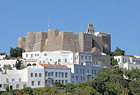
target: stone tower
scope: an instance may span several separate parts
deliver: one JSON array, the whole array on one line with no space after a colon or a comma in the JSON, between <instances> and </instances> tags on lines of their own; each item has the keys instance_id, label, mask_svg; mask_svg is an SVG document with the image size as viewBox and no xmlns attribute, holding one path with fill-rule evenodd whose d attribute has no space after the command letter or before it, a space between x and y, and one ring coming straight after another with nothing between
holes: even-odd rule
<instances>
[{"instance_id":1,"label":"stone tower","mask_svg":"<svg viewBox=\"0 0 140 95\"><path fill-rule=\"evenodd\" d=\"M93 24L92 23L88 23L87 33L89 33L94 34L95 30L93 27Z\"/></svg>"}]
</instances>

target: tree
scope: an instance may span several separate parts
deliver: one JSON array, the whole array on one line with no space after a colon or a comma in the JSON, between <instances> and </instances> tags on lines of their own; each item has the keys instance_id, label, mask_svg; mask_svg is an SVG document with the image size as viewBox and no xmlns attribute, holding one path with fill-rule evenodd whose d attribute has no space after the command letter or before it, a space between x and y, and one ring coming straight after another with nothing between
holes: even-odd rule
<instances>
[{"instance_id":1,"label":"tree","mask_svg":"<svg viewBox=\"0 0 140 95\"><path fill-rule=\"evenodd\" d=\"M28 94L32 94L33 92L32 88L30 87L24 87L22 91L23 95L24 93Z\"/></svg>"},{"instance_id":2,"label":"tree","mask_svg":"<svg viewBox=\"0 0 140 95\"><path fill-rule=\"evenodd\" d=\"M3 69L7 69L12 70L12 69L11 65L5 65L4 64Z\"/></svg>"},{"instance_id":3,"label":"tree","mask_svg":"<svg viewBox=\"0 0 140 95\"><path fill-rule=\"evenodd\" d=\"M13 57L22 57L22 52L25 52L25 50L21 48L15 47L17 48L10 48L10 56Z\"/></svg>"},{"instance_id":4,"label":"tree","mask_svg":"<svg viewBox=\"0 0 140 95\"><path fill-rule=\"evenodd\" d=\"M21 60L17 59L16 64L15 66L17 70L21 69L21 64L22 64Z\"/></svg>"}]
</instances>

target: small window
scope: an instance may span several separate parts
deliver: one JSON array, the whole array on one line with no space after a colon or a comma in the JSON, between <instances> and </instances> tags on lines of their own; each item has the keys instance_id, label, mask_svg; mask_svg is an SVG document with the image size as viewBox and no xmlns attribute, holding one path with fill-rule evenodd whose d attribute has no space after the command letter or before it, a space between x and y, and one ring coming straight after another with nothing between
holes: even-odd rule
<instances>
[{"instance_id":1,"label":"small window","mask_svg":"<svg viewBox=\"0 0 140 95\"><path fill-rule=\"evenodd\" d=\"M44 55L45 56L47 56L46 52Z\"/></svg>"},{"instance_id":2,"label":"small window","mask_svg":"<svg viewBox=\"0 0 140 95\"><path fill-rule=\"evenodd\" d=\"M52 59L49 60L52 61Z\"/></svg>"},{"instance_id":3,"label":"small window","mask_svg":"<svg viewBox=\"0 0 140 95\"><path fill-rule=\"evenodd\" d=\"M31 77L33 77L33 73L31 73Z\"/></svg>"},{"instance_id":4,"label":"small window","mask_svg":"<svg viewBox=\"0 0 140 95\"><path fill-rule=\"evenodd\" d=\"M38 81L38 86L40 86L40 81Z\"/></svg>"},{"instance_id":5,"label":"small window","mask_svg":"<svg viewBox=\"0 0 140 95\"><path fill-rule=\"evenodd\" d=\"M55 72L55 77L57 77L57 72Z\"/></svg>"},{"instance_id":6,"label":"small window","mask_svg":"<svg viewBox=\"0 0 140 95\"><path fill-rule=\"evenodd\" d=\"M69 81L65 80L65 84L69 83L67 82Z\"/></svg>"},{"instance_id":7,"label":"small window","mask_svg":"<svg viewBox=\"0 0 140 95\"><path fill-rule=\"evenodd\" d=\"M62 84L64 84L64 80L62 80Z\"/></svg>"},{"instance_id":8,"label":"small window","mask_svg":"<svg viewBox=\"0 0 140 95\"><path fill-rule=\"evenodd\" d=\"M67 73L65 73L65 77L67 77Z\"/></svg>"},{"instance_id":9,"label":"small window","mask_svg":"<svg viewBox=\"0 0 140 95\"><path fill-rule=\"evenodd\" d=\"M50 73L48 73L49 78L50 77Z\"/></svg>"},{"instance_id":10,"label":"small window","mask_svg":"<svg viewBox=\"0 0 140 95\"><path fill-rule=\"evenodd\" d=\"M61 77L61 73L59 71L59 77Z\"/></svg>"},{"instance_id":11,"label":"small window","mask_svg":"<svg viewBox=\"0 0 140 95\"><path fill-rule=\"evenodd\" d=\"M37 73L35 73L35 77L37 77Z\"/></svg>"},{"instance_id":12,"label":"small window","mask_svg":"<svg viewBox=\"0 0 140 95\"><path fill-rule=\"evenodd\" d=\"M65 59L65 63L67 63L67 59Z\"/></svg>"},{"instance_id":13,"label":"small window","mask_svg":"<svg viewBox=\"0 0 140 95\"><path fill-rule=\"evenodd\" d=\"M16 80L14 79L10 80L13 82Z\"/></svg>"},{"instance_id":14,"label":"small window","mask_svg":"<svg viewBox=\"0 0 140 95\"><path fill-rule=\"evenodd\" d=\"M58 59L58 62L61 62L61 59Z\"/></svg>"},{"instance_id":15,"label":"small window","mask_svg":"<svg viewBox=\"0 0 140 95\"><path fill-rule=\"evenodd\" d=\"M80 74L82 74L82 69L80 69Z\"/></svg>"},{"instance_id":16,"label":"small window","mask_svg":"<svg viewBox=\"0 0 140 95\"><path fill-rule=\"evenodd\" d=\"M45 72L45 76L47 76L47 72Z\"/></svg>"},{"instance_id":17,"label":"small window","mask_svg":"<svg viewBox=\"0 0 140 95\"><path fill-rule=\"evenodd\" d=\"M32 86L34 86L34 81L32 81Z\"/></svg>"},{"instance_id":18,"label":"small window","mask_svg":"<svg viewBox=\"0 0 140 95\"><path fill-rule=\"evenodd\" d=\"M62 71L62 77L64 77L64 73Z\"/></svg>"},{"instance_id":19,"label":"small window","mask_svg":"<svg viewBox=\"0 0 140 95\"><path fill-rule=\"evenodd\" d=\"M53 74L55 73L51 72L51 76L53 76Z\"/></svg>"},{"instance_id":20,"label":"small window","mask_svg":"<svg viewBox=\"0 0 140 95\"><path fill-rule=\"evenodd\" d=\"M41 73L39 73L39 77L42 77Z\"/></svg>"},{"instance_id":21,"label":"small window","mask_svg":"<svg viewBox=\"0 0 140 95\"><path fill-rule=\"evenodd\" d=\"M78 68L76 68L76 73L78 73Z\"/></svg>"},{"instance_id":22,"label":"small window","mask_svg":"<svg viewBox=\"0 0 140 95\"><path fill-rule=\"evenodd\" d=\"M83 74L85 74L85 69L83 69Z\"/></svg>"},{"instance_id":23,"label":"small window","mask_svg":"<svg viewBox=\"0 0 140 95\"><path fill-rule=\"evenodd\" d=\"M16 88L18 89L19 88L19 84L16 84Z\"/></svg>"},{"instance_id":24,"label":"small window","mask_svg":"<svg viewBox=\"0 0 140 95\"><path fill-rule=\"evenodd\" d=\"M21 82L21 78L19 78L19 82Z\"/></svg>"}]
</instances>

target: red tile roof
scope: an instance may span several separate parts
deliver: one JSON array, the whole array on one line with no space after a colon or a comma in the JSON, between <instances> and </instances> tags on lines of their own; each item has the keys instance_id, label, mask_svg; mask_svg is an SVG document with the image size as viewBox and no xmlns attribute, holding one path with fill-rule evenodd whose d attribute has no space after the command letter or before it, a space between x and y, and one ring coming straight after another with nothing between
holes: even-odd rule
<instances>
[{"instance_id":1,"label":"red tile roof","mask_svg":"<svg viewBox=\"0 0 140 95\"><path fill-rule=\"evenodd\" d=\"M47 64L40 64L41 66L54 67L60 67L67 68L67 66L65 65L59 65Z\"/></svg>"}]
</instances>

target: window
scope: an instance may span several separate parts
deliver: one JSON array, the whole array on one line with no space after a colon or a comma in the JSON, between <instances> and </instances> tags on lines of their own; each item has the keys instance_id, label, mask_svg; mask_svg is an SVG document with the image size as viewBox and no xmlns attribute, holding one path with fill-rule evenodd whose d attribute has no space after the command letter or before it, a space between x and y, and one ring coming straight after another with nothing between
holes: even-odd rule
<instances>
[{"instance_id":1,"label":"window","mask_svg":"<svg viewBox=\"0 0 140 95\"><path fill-rule=\"evenodd\" d=\"M74 75L72 75L72 78L74 78Z\"/></svg>"},{"instance_id":2,"label":"window","mask_svg":"<svg viewBox=\"0 0 140 95\"><path fill-rule=\"evenodd\" d=\"M57 77L57 72L55 72L55 77Z\"/></svg>"},{"instance_id":3,"label":"window","mask_svg":"<svg viewBox=\"0 0 140 95\"><path fill-rule=\"evenodd\" d=\"M47 84L47 79L46 82Z\"/></svg>"},{"instance_id":4,"label":"window","mask_svg":"<svg viewBox=\"0 0 140 95\"><path fill-rule=\"evenodd\" d=\"M19 84L16 84L16 88L19 88Z\"/></svg>"},{"instance_id":5,"label":"window","mask_svg":"<svg viewBox=\"0 0 140 95\"><path fill-rule=\"evenodd\" d=\"M19 78L19 82L21 82L21 78Z\"/></svg>"},{"instance_id":6,"label":"window","mask_svg":"<svg viewBox=\"0 0 140 95\"><path fill-rule=\"evenodd\" d=\"M85 60L87 60L87 56L85 56Z\"/></svg>"},{"instance_id":7,"label":"window","mask_svg":"<svg viewBox=\"0 0 140 95\"><path fill-rule=\"evenodd\" d=\"M40 63L41 65L41 60Z\"/></svg>"},{"instance_id":8,"label":"window","mask_svg":"<svg viewBox=\"0 0 140 95\"><path fill-rule=\"evenodd\" d=\"M61 59L58 59L58 62L61 62Z\"/></svg>"},{"instance_id":9,"label":"window","mask_svg":"<svg viewBox=\"0 0 140 95\"><path fill-rule=\"evenodd\" d=\"M67 77L67 73L65 73L65 77Z\"/></svg>"},{"instance_id":10,"label":"window","mask_svg":"<svg viewBox=\"0 0 140 95\"><path fill-rule=\"evenodd\" d=\"M6 82L9 82L9 80L10 79L6 78Z\"/></svg>"},{"instance_id":11,"label":"window","mask_svg":"<svg viewBox=\"0 0 140 95\"><path fill-rule=\"evenodd\" d=\"M42 76L40 72L39 75L40 78Z\"/></svg>"},{"instance_id":12,"label":"window","mask_svg":"<svg viewBox=\"0 0 140 95\"><path fill-rule=\"evenodd\" d=\"M35 77L37 77L37 73L35 73Z\"/></svg>"},{"instance_id":13,"label":"window","mask_svg":"<svg viewBox=\"0 0 140 95\"><path fill-rule=\"evenodd\" d=\"M83 69L83 74L85 74L85 69Z\"/></svg>"},{"instance_id":14,"label":"window","mask_svg":"<svg viewBox=\"0 0 140 95\"><path fill-rule=\"evenodd\" d=\"M16 80L14 79L10 80L13 82Z\"/></svg>"},{"instance_id":15,"label":"window","mask_svg":"<svg viewBox=\"0 0 140 95\"><path fill-rule=\"evenodd\" d=\"M92 69L92 76L94 72L93 71Z\"/></svg>"},{"instance_id":16,"label":"window","mask_svg":"<svg viewBox=\"0 0 140 95\"><path fill-rule=\"evenodd\" d=\"M82 81L82 77L81 75L81 79Z\"/></svg>"},{"instance_id":17,"label":"window","mask_svg":"<svg viewBox=\"0 0 140 95\"><path fill-rule=\"evenodd\" d=\"M83 56L81 56L81 60L83 60Z\"/></svg>"},{"instance_id":18,"label":"window","mask_svg":"<svg viewBox=\"0 0 140 95\"><path fill-rule=\"evenodd\" d=\"M96 70L94 70L94 74L96 74Z\"/></svg>"},{"instance_id":19,"label":"window","mask_svg":"<svg viewBox=\"0 0 140 95\"><path fill-rule=\"evenodd\" d=\"M65 59L65 62L67 62L67 59Z\"/></svg>"},{"instance_id":20,"label":"window","mask_svg":"<svg viewBox=\"0 0 140 95\"><path fill-rule=\"evenodd\" d=\"M62 80L62 84L64 84L64 80Z\"/></svg>"},{"instance_id":21,"label":"window","mask_svg":"<svg viewBox=\"0 0 140 95\"><path fill-rule=\"evenodd\" d=\"M45 72L45 76L47 76L47 72Z\"/></svg>"},{"instance_id":22,"label":"window","mask_svg":"<svg viewBox=\"0 0 140 95\"><path fill-rule=\"evenodd\" d=\"M31 73L31 77L33 77L33 73Z\"/></svg>"},{"instance_id":23,"label":"window","mask_svg":"<svg viewBox=\"0 0 140 95\"><path fill-rule=\"evenodd\" d=\"M80 69L80 74L82 74L82 69Z\"/></svg>"},{"instance_id":24,"label":"window","mask_svg":"<svg viewBox=\"0 0 140 95\"><path fill-rule=\"evenodd\" d=\"M118 62L120 62L120 58L119 57Z\"/></svg>"},{"instance_id":25,"label":"window","mask_svg":"<svg viewBox=\"0 0 140 95\"><path fill-rule=\"evenodd\" d=\"M76 73L78 73L78 68L76 68Z\"/></svg>"},{"instance_id":26,"label":"window","mask_svg":"<svg viewBox=\"0 0 140 95\"><path fill-rule=\"evenodd\" d=\"M45 61L43 61L43 64L45 64Z\"/></svg>"},{"instance_id":27,"label":"window","mask_svg":"<svg viewBox=\"0 0 140 95\"><path fill-rule=\"evenodd\" d=\"M53 76L53 74L55 73L51 72L51 76Z\"/></svg>"},{"instance_id":28,"label":"window","mask_svg":"<svg viewBox=\"0 0 140 95\"><path fill-rule=\"evenodd\" d=\"M51 74L49 72L48 74L49 78Z\"/></svg>"},{"instance_id":29,"label":"window","mask_svg":"<svg viewBox=\"0 0 140 95\"><path fill-rule=\"evenodd\" d=\"M76 76L76 80L78 80L78 76Z\"/></svg>"},{"instance_id":30,"label":"window","mask_svg":"<svg viewBox=\"0 0 140 95\"><path fill-rule=\"evenodd\" d=\"M38 87L40 85L40 81L38 81Z\"/></svg>"},{"instance_id":31,"label":"window","mask_svg":"<svg viewBox=\"0 0 140 95\"><path fill-rule=\"evenodd\" d=\"M67 82L69 81L65 80L65 84L69 83Z\"/></svg>"},{"instance_id":32,"label":"window","mask_svg":"<svg viewBox=\"0 0 140 95\"><path fill-rule=\"evenodd\" d=\"M64 73L62 71L62 77L64 77Z\"/></svg>"},{"instance_id":33,"label":"window","mask_svg":"<svg viewBox=\"0 0 140 95\"><path fill-rule=\"evenodd\" d=\"M32 86L34 86L34 81L32 81Z\"/></svg>"},{"instance_id":34,"label":"window","mask_svg":"<svg viewBox=\"0 0 140 95\"><path fill-rule=\"evenodd\" d=\"M28 54L26 54L26 57L28 57Z\"/></svg>"},{"instance_id":35,"label":"window","mask_svg":"<svg viewBox=\"0 0 140 95\"><path fill-rule=\"evenodd\" d=\"M52 59L49 60L52 61Z\"/></svg>"},{"instance_id":36,"label":"window","mask_svg":"<svg viewBox=\"0 0 140 95\"><path fill-rule=\"evenodd\" d=\"M59 71L59 77L61 77L61 73Z\"/></svg>"},{"instance_id":37,"label":"window","mask_svg":"<svg viewBox=\"0 0 140 95\"><path fill-rule=\"evenodd\" d=\"M45 56L47 56L46 52L44 55Z\"/></svg>"},{"instance_id":38,"label":"window","mask_svg":"<svg viewBox=\"0 0 140 95\"><path fill-rule=\"evenodd\" d=\"M61 83L61 80L59 80L59 83Z\"/></svg>"},{"instance_id":39,"label":"window","mask_svg":"<svg viewBox=\"0 0 140 95\"><path fill-rule=\"evenodd\" d=\"M4 84L4 88L8 87L7 86L7 84Z\"/></svg>"},{"instance_id":40,"label":"window","mask_svg":"<svg viewBox=\"0 0 140 95\"><path fill-rule=\"evenodd\" d=\"M31 54L31 58L33 58L33 54Z\"/></svg>"}]
</instances>

